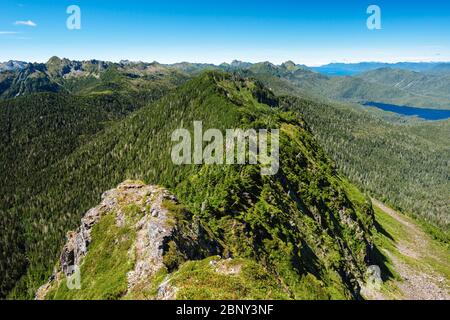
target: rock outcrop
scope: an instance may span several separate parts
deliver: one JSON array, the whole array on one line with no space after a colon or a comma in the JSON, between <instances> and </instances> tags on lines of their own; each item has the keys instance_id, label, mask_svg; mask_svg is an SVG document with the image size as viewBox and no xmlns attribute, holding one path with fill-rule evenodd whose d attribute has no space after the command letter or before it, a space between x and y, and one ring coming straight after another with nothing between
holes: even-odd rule
<instances>
[{"instance_id":1,"label":"rock outcrop","mask_svg":"<svg viewBox=\"0 0 450 320\"><path fill-rule=\"evenodd\" d=\"M203 259L220 251L218 244L208 239L206 232L198 222L193 221L192 215L178 203L177 199L164 188L156 186L146 185L142 182L126 181L116 188L104 193L100 204L87 212L81 220L81 226L75 231L67 232L67 241L62 250L60 257L60 268L52 276L49 282L39 288L36 295L36 299L44 299L51 289L60 285L63 279L71 276L77 267L82 266L84 258L89 254L89 248L92 241L92 230L106 215L114 215L115 223L118 228L128 227L134 235L134 240L128 251L128 255L133 262L134 268L127 273L128 291L132 290L138 284L146 281L163 268L171 271L177 268L179 264L187 260ZM167 284L161 291L161 298L169 298L173 296L173 292Z\"/></svg>"}]
</instances>

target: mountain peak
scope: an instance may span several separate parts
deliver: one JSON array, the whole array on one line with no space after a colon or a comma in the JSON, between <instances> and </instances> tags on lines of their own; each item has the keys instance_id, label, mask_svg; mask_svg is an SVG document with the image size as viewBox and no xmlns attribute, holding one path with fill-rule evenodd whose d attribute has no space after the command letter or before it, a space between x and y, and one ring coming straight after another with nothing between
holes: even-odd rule
<instances>
[{"instance_id":1,"label":"mountain peak","mask_svg":"<svg viewBox=\"0 0 450 320\"><path fill-rule=\"evenodd\" d=\"M45 63L48 64L60 64L63 60L57 56L53 56Z\"/></svg>"},{"instance_id":2,"label":"mountain peak","mask_svg":"<svg viewBox=\"0 0 450 320\"><path fill-rule=\"evenodd\" d=\"M244 68L252 65L248 62L244 62L239 60L233 60L230 65L232 66L230 67L240 68Z\"/></svg>"},{"instance_id":3,"label":"mountain peak","mask_svg":"<svg viewBox=\"0 0 450 320\"><path fill-rule=\"evenodd\" d=\"M281 65L283 66L288 67L295 67L296 65L293 61L289 60L285 62Z\"/></svg>"},{"instance_id":4,"label":"mountain peak","mask_svg":"<svg viewBox=\"0 0 450 320\"><path fill-rule=\"evenodd\" d=\"M0 64L0 72L5 71L12 71L21 70L26 67L27 63L22 61L11 60L1 63Z\"/></svg>"}]
</instances>

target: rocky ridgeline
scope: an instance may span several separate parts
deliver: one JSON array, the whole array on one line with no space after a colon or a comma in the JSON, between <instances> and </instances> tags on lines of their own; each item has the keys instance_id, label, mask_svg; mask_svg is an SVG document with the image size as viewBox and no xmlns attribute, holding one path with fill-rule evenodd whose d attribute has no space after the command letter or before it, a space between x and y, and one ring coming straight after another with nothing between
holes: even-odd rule
<instances>
[{"instance_id":1,"label":"rocky ridgeline","mask_svg":"<svg viewBox=\"0 0 450 320\"><path fill-rule=\"evenodd\" d=\"M155 275L162 267L170 271L186 260L202 259L215 254L221 250L216 243L207 239L205 230L197 222L193 221L191 214L180 206L176 198L162 187L147 185L141 182L127 181L115 188L104 193L100 204L87 212L81 220L81 226L75 231L67 232L67 241L62 250L59 261L60 265L47 283L39 288L36 294L36 300L45 299L49 291L60 286L63 280L72 275L77 267L82 266L84 258L89 254L89 247L92 241L92 231L95 225L101 222L102 218L108 215L115 215L116 226L120 228L128 226L136 236L128 254L135 267L127 273L128 287L128 292L140 283ZM169 289L167 285L162 283L160 298L166 299L173 298L174 291ZM131 214L125 209L134 205L135 212Z\"/></svg>"}]
</instances>

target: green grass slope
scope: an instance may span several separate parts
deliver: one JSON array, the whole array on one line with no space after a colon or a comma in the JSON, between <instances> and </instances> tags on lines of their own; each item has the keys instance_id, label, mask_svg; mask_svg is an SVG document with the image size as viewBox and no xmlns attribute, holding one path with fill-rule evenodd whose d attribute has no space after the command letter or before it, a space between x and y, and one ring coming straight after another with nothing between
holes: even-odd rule
<instances>
[{"instance_id":1,"label":"green grass slope","mask_svg":"<svg viewBox=\"0 0 450 320\"><path fill-rule=\"evenodd\" d=\"M385 281L379 288L365 288L364 293L367 299L447 300L450 298L450 261L449 256L450 250L449 245L436 240L424 231L424 226L386 206L378 200L374 200L375 215L379 231L374 238L375 242L388 259L386 264L388 272L382 272L381 276Z\"/></svg>"}]
</instances>

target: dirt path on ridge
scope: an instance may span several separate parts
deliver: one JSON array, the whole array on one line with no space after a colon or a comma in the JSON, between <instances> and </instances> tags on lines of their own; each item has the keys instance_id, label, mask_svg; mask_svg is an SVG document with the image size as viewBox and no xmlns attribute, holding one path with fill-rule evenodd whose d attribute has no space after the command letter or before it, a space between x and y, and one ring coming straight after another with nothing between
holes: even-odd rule
<instances>
[{"instance_id":1,"label":"dirt path on ridge","mask_svg":"<svg viewBox=\"0 0 450 320\"><path fill-rule=\"evenodd\" d=\"M398 255L383 248L384 253L389 257L394 265L396 271L402 279L402 281L394 281L395 285L400 291L403 299L412 300L450 300L450 293L449 280L443 275L433 268L427 261L431 259L440 261L444 265L450 265L449 256L443 258L434 254L430 244L431 238L417 225L408 218L402 215L373 198L373 204L398 222L402 225L407 234L407 239L394 239ZM399 255L413 260L415 265L405 262L406 260L400 258ZM373 294L373 298L383 298L380 292Z\"/></svg>"}]
</instances>

